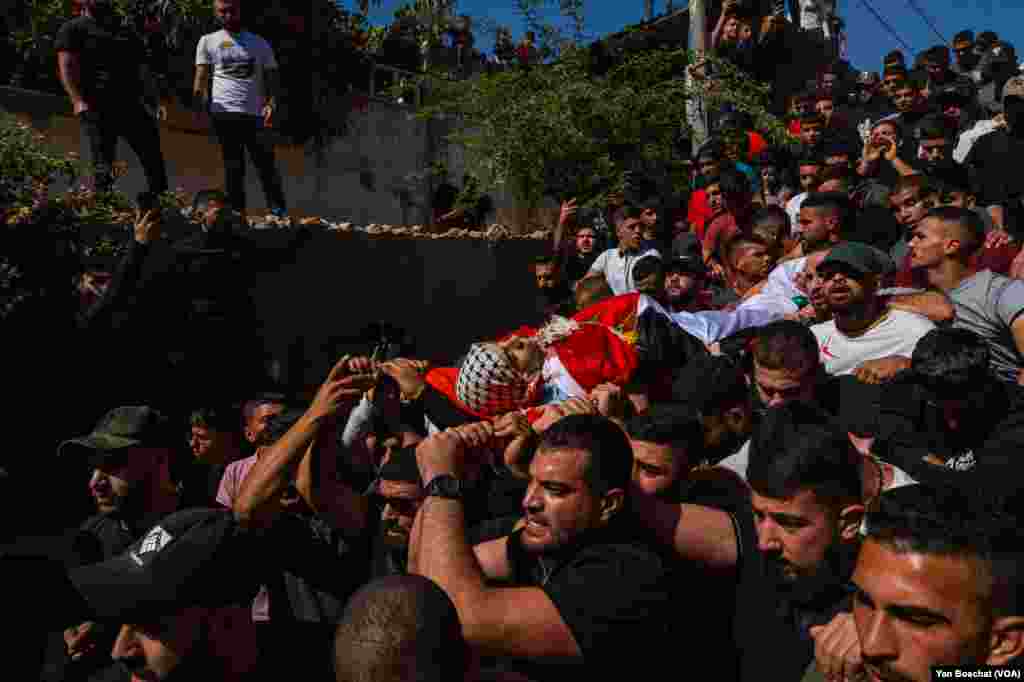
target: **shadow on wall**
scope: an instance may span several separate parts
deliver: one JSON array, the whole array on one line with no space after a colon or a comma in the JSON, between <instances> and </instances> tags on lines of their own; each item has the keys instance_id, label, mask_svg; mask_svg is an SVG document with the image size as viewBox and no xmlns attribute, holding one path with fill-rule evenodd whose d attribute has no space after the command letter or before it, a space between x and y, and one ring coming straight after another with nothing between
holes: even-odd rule
<instances>
[{"instance_id":1,"label":"shadow on wall","mask_svg":"<svg viewBox=\"0 0 1024 682\"><path fill-rule=\"evenodd\" d=\"M353 116L354 133L333 143L323 156L323 164L319 168L315 156L300 146L280 144L275 148L291 213L296 217L322 216L332 221L373 222L388 224L427 224L429 216L428 193L423 182L409 178L427 166L428 143L425 123L411 118L406 110L386 103L372 102L365 114ZM225 185L220 148L212 131L195 128L191 112L175 105L161 128L161 142L172 189L180 187L189 192ZM60 151L77 153L88 162L90 155L88 144L82 144L79 126L65 97L0 86L0 108L12 113L46 136ZM116 157L128 163L128 174L117 183L130 197L145 189L144 175L133 152L121 140ZM246 173L248 213L258 215L267 206L254 168L250 163ZM373 183L364 182L367 172L375 178Z\"/></svg>"},{"instance_id":2,"label":"shadow on wall","mask_svg":"<svg viewBox=\"0 0 1024 682\"><path fill-rule=\"evenodd\" d=\"M384 321L410 332L417 342L417 356L439 364L453 363L474 341L493 338L532 321L535 300L534 283L528 263L547 248L546 241L516 240L493 243L472 239L414 239L333 232L318 233L291 261L276 272L259 276L250 289L262 320L264 351L280 363L286 382L294 387L317 385L337 359L346 352L369 353L370 347L358 345L357 335L373 323ZM284 235L268 233L257 235L260 240L282 239Z\"/></svg>"}]
</instances>

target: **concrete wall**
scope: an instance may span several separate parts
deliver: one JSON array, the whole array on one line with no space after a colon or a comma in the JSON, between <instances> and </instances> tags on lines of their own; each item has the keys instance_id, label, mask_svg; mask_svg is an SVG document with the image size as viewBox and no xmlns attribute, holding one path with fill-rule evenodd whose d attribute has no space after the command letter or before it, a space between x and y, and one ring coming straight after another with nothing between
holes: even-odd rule
<instances>
[{"instance_id":1,"label":"concrete wall","mask_svg":"<svg viewBox=\"0 0 1024 682\"><path fill-rule=\"evenodd\" d=\"M277 152L290 210L297 217L317 215L333 220L361 223L424 224L429 220L429 189L422 173L429 163L431 143L426 122L416 120L408 109L377 100L369 102L366 113L351 116L353 131L333 144L319 163L310 150L280 141ZM212 131L195 128L189 111L175 108L161 127L161 141L172 188L181 187L190 192L224 185L223 165L220 148ZM0 88L0 106L33 126L62 151L79 153L84 160L91 158L66 98L13 88ZM128 173L117 185L131 196L145 189L145 178L134 154L121 140L116 158L128 162ZM267 208L254 166L249 166L247 174L247 204L251 215Z\"/></svg>"}]
</instances>

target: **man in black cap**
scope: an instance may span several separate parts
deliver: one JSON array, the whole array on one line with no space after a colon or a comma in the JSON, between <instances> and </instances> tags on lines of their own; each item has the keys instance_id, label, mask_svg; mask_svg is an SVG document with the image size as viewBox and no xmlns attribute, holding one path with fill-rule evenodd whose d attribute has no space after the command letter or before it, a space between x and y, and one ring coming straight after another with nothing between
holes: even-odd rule
<instances>
[{"instance_id":1,"label":"man in black cap","mask_svg":"<svg viewBox=\"0 0 1024 682\"><path fill-rule=\"evenodd\" d=\"M158 519L177 509L179 504L177 491L171 479L170 464L173 456L172 437L167 420L162 414L147 406L127 406L114 409L102 418L91 434L64 442L58 450L59 457L80 457L92 470L89 489L98 513L81 524L80 531L94 538L100 547L102 559L108 559L121 553ZM102 624L83 622L65 632L64 641L69 662L79 671L109 663L108 647L115 633ZM52 657L49 664L58 663Z\"/></svg>"},{"instance_id":2,"label":"man in black cap","mask_svg":"<svg viewBox=\"0 0 1024 682\"><path fill-rule=\"evenodd\" d=\"M81 456L93 469L89 489L98 513L82 524L82 529L95 535L102 545L104 557L108 558L122 552L156 518L177 510L178 499L170 474L170 462L173 455L173 436L166 417L148 406L125 406L109 411L89 435L67 441L58 448L58 456L65 457Z\"/></svg>"},{"instance_id":3,"label":"man in black cap","mask_svg":"<svg viewBox=\"0 0 1024 682\"><path fill-rule=\"evenodd\" d=\"M878 296L880 278L893 267L883 252L858 242L842 242L833 248L816 269L824 284L824 294L834 316L833 320L814 325L811 329L817 338L825 371L831 375L854 374L862 381L877 383L885 381L910 365L909 359L918 340L935 326L930 320L914 313L887 308L883 299Z\"/></svg>"},{"instance_id":4,"label":"man in black cap","mask_svg":"<svg viewBox=\"0 0 1024 682\"><path fill-rule=\"evenodd\" d=\"M408 448L393 452L381 466L375 488L375 494L381 506L380 523L371 570L371 578L406 574L409 538L417 512L422 502L424 494L414 449Z\"/></svg>"},{"instance_id":5,"label":"man in black cap","mask_svg":"<svg viewBox=\"0 0 1024 682\"><path fill-rule=\"evenodd\" d=\"M672 312L688 311L695 312L705 307L706 298L704 294L704 288L706 284L707 270L698 252L695 254L677 255L664 263L664 288L663 299L666 306Z\"/></svg>"},{"instance_id":6,"label":"man in black cap","mask_svg":"<svg viewBox=\"0 0 1024 682\"><path fill-rule=\"evenodd\" d=\"M82 621L92 621L119 628L112 652L120 667L108 671L106 679L129 680L224 679L225 673L242 673L251 661L245 660L253 642L244 638L244 621L232 620L234 612L230 607L252 597L259 581L255 537L242 532L229 512L194 508L167 516L122 553L103 562L69 567L63 541L49 546L0 548L0 585L10 591L5 600L13 604L22 590L31 589L48 595L49 608L32 610L18 636L26 646L9 651L8 668L31 670L44 631L56 631Z\"/></svg>"}]
</instances>

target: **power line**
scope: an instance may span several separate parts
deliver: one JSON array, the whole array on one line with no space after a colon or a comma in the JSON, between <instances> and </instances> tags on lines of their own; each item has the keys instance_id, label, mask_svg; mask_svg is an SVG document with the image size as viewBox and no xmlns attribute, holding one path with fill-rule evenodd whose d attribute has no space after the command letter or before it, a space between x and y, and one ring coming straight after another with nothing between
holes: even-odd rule
<instances>
[{"instance_id":1,"label":"power line","mask_svg":"<svg viewBox=\"0 0 1024 682\"><path fill-rule=\"evenodd\" d=\"M913 54L915 52L911 46L907 44L891 26L875 9L867 0L861 0L861 2L864 6L874 17L890 34L894 39L908 51Z\"/></svg>"},{"instance_id":2,"label":"power line","mask_svg":"<svg viewBox=\"0 0 1024 682\"><path fill-rule=\"evenodd\" d=\"M924 12L916 1L917 0L907 0L907 4L917 13L944 45L948 42L934 24Z\"/></svg>"}]
</instances>

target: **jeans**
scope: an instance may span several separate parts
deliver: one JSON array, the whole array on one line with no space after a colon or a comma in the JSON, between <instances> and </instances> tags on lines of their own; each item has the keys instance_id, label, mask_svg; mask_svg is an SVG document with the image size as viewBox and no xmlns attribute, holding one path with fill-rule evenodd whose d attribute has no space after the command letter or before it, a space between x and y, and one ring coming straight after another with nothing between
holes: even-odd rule
<instances>
[{"instance_id":1,"label":"jeans","mask_svg":"<svg viewBox=\"0 0 1024 682\"><path fill-rule=\"evenodd\" d=\"M140 104L122 107L111 106L84 111L78 116L83 136L87 138L95 171L96 191L111 191L113 184L113 169L118 137L123 138L139 159L146 176L149 192L160 193L168 189L168 179L164 160L161 149L158 122Z\"/></svg>"},{"instance_id":2,"label":"jeans","mask_svg":"<svg viewBox=\"0 0 1024 682\"><path fill-rule=\"evenodd\" d=\"M244 211L246 206L245 185L246 164L244 152L246 148L259 175L264 194L270 209L286 210L282 178L276 166L272 140L265 132L262 117L243 114L219 113L211 115L213 126L221 145L226 179L226 192L229 203L234 210Z\"/></svg>"}]
</instances>

